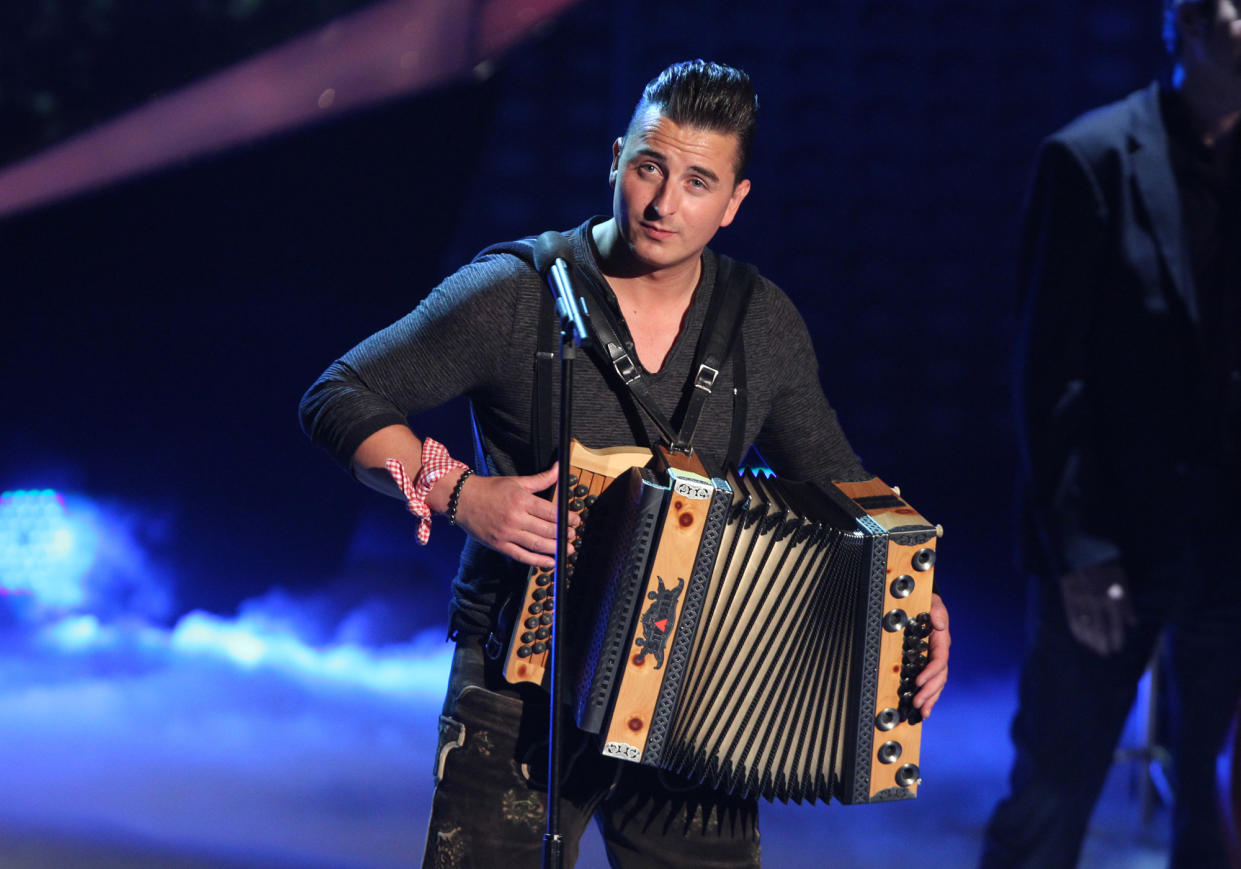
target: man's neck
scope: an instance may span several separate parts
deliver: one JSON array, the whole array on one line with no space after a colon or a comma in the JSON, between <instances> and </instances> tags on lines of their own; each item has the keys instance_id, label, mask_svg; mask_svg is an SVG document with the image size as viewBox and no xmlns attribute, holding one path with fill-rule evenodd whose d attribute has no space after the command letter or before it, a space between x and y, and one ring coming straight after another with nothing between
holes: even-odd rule
<instances>
[{"instance_id":1,"label":"man's neck","mask_svg":"<svg viewBox=\"0 0 1241 869\"><path fill-rule=\"evenodd\" d=\"M654 268L635 259L616 226L614 218L592 226L592 236L600 258L599 264L600 270L616 293L632 306L644 307L687 306L697 286L701 273L701 257L665 268Z\"/></svg>"}]
</instances>

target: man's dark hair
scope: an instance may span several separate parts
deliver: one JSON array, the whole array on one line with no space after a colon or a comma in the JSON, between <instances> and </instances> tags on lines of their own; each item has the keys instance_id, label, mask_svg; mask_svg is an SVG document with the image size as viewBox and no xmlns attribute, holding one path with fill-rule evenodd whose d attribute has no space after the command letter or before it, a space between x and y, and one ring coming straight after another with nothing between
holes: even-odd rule
<instances>
[{"instance_id":1,"label":"man's dark hair","mask_svg":"<svg viewBox=\"0 0 1241 869\"><path fill-rule=\"evenodd\" d=\"M1191 4L1195 6L1199 15L1206 16L1215 14L1219 0L1164 0L1163 38L1167 54L1167 59L1170 65L1175 65L1179 58L1181 47L1180 35L1177 20L1177 15L1181 6Z\"/></svg>"},{"instance_id":2,"label":"man's dark hair","mask_svg":"<svg viewBox=\"0 0 1241 869\"><path fill-rule=\"evenodd\" d=\"M630 130L650 106L654 107L664 116L679 125L736 135L738 140L738 155L735 170L737 181L744 179L752 148L758 109L758 100L748 75L741 70L721 64L698 59L671 65L647 84L631 118Z\"/></svg>"}]
</instances>

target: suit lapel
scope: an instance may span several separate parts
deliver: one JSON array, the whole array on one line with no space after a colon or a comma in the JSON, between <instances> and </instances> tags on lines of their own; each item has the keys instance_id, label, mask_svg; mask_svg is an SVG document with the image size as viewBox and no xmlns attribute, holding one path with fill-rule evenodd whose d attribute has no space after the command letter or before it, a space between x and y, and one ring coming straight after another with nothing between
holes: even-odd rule
<instances>
[{"instance_id":1,"label":"suit lapel","mask_svg":"<svg viewBox=\"0 0 1241 869\"><path fill-rule=\"evenodd\" d=\"M1135 97L1133 120L1129 133L1129 146L1136 188L1151 222L1152 232L1175 289L1194 323L1199 323L1199 313L1183 237L1185 230L1182 219L1180 198L1172 166L1167 132L1161 115L1158 85L1153 85Z\"/></svg>"}]
</instances>

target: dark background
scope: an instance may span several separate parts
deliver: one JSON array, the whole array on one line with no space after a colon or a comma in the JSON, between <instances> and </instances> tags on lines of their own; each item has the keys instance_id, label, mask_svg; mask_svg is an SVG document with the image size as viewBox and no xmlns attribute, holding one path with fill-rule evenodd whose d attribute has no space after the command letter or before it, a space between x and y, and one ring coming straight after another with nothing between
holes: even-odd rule
<instances>
[{"instance_id":1,"label":"dark background","mask_svg":"<svg viewBox=\"0 0 1241 869\"><path fill-rule=\"evenodd\" d=\"M798 303L817 342L824 387L863 461L945 529L938 579L953 612L957 655L1006 662L1016 654L1023 593L1012 559L1012 436L1008 403L1016 237L1026 180L1038 140L1086 108L1120 97L1155 76L1160 61L1159 3L1100 0L995 3L990 0L694 0L679 3L587 0L495 64L489 76L420 94L0 221L2 408L0 412L0 489L52 487L137 504L165 516L170 533L151 543L178 576L175 615L197 607L224 613L272 587L349 596L388 591L423 625L442 621L460 533L439 524L427 551L414 546L412 521L399 506L358 486L301 435L294 410L302 392L337 354L413 307L438 279L490 242L569 225L609 209L609 152L645 82L669 62L700 56L740 66L752 75L763 103L751 196L714 246L758 265ZM366 3L316 2L79 3L21 0L0 11L0 162L8 163ZM464 457L469 452L463 408L454 406L414 422Z\"/></svg>"}]
</instances>

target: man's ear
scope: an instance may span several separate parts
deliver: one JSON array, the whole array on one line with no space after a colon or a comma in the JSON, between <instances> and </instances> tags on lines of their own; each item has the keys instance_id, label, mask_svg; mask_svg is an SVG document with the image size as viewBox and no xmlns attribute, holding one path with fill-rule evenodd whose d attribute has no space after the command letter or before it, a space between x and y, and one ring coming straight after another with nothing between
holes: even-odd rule
<instances>
[{"instance_id":1,"label":"man's ear","mask_svg":"<svg viewBox=\"0 0 1241 869\"><path fill-rule=\"evenodd\" d=\"M723 218L720 225L721 227L728 226L733 221L741 203L749 193L751 185L749 179L743 179L735 185Z\"/></svg>"},{"instance_id":2,"label":"man's ear","mask_svg":"<svg viewBox=\"0 0 1241 869\"><path fill-rule=\"evenodd\" d=\"M609 185L614 188L619 174L620 161L620 157L623 151L623 147L624 141L623 137L617 137L612 146L612 158L611 167L609 173Z\"/></svg>"}]
</instances>

